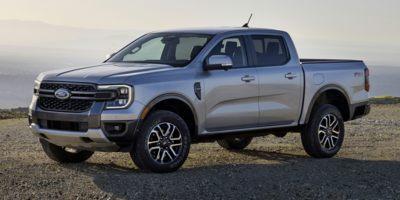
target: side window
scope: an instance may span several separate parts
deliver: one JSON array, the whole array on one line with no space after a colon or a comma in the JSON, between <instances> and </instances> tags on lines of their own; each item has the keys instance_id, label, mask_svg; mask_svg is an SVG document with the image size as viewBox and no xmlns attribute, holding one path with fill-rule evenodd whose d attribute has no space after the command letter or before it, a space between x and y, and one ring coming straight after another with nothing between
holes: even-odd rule
<instances>
[{"instance_id":1,"label":"side window","mask_svg":"<svg viewBox=\"0 0 400 200\"><path fill-rule=\"evenodd\" d=\"M262 66L276 66L285 64L289 59L289 56L283 38L278 36L264 36L256 35L251 37L254 48L256 56L256 61L257 65Z\"/></svg>"},{"instance_id":2,"label":"side window","mask_svg":"<svg viewBox=\"0 0 400 200\"><path fill-rule=\"evenodd\" d=\"M175 54L176 60L185 60L189 61L193 59L202 49L202 48L208 40L208 38L202 37L181 37L179 42L176 47L176 51Z\"/></svg>"},{"instance_id":3,"label":"side window","mask_svg":"<svg viewBox=\"0 0 400 200\"><path fill-rule=\"evenodd\" d=\"M209 57L213 55L226 55L230 57L231 57L233 63L233 67L242 67L247 66L247 58L246 51L244 45L243 39L240 37L230 37L232 38L228 38L224 39L215 46L212 50L208 56Z\"/></svg>"}]
</instances>

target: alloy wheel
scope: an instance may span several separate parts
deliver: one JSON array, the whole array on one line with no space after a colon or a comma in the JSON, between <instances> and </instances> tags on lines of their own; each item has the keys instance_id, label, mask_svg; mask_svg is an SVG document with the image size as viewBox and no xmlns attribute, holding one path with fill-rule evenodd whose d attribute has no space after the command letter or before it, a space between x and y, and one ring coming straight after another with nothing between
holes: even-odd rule
<instances>
[{"instance_id":1,"label":"alloy wheel","mask_svg":"<svg viewBox=\"0 0 400 200\"><path fill-rule=\"evenodd\" d=\"M318 136L321 147L327 150L332 150L337 144L339 140L340 134L340 129L339 122L336 116L332 114L326 114L321 120L319 124L318 131Z\"/></svg>"},{"instance_id":2,"label":"alloy wheel","mask_svg":"<svg viewBox=\"0 0 400 200\"><path fill-rule=\"evenodd\" d=\"M167 164L172 162L181 154L182 148L182 136L180 130L174 124L166 122L162 122L154 126L151 131L148 138L147 143L148 151L153 160L160 164Z\"/></svg>"}]
</instances>

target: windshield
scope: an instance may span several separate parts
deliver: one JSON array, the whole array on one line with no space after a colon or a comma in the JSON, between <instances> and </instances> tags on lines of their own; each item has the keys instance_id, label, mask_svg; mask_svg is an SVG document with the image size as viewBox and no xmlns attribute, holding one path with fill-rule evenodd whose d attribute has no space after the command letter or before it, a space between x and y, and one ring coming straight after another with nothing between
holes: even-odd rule
<instances>
[{"instance_id":1,"label":"windshield","mask_svg":"<svg viewBox=\"0 0 400 200\"><path fill-rule=\"evenodd\" d=\"M140 63L149 63L166 64L178 67L184 66L190 63L202 49L207 42L211 39L212 35L173 33L158 33L156 34L149 34L140 38L121 50L114 56L107 61L110 62L117 62Z\"/></svg>"}]
</instances>

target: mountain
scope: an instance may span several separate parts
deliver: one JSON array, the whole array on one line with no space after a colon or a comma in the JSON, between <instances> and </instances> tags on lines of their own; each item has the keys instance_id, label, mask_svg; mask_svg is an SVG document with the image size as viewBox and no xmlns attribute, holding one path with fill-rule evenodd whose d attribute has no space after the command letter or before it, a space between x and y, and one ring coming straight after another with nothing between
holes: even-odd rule
<instances>
[{"instance_id":1,"label":"mountain","mask_svg":"<svg viewBox=\"0 0 400 200\"><path fill-rule=\"evenodd\" d=\"M0 20L0 26L2 30L0 33L0 45L23 46L29 46L46 48L67 49L86 49L90 50L97 49L104 49L115 50L112 48L119 48L145 32L145 31L127 29L123 30L92 29L73 27L54 25L43 22L37 21L7 20Z\"/></svg>"},{"instance_id":2,"label":"mountain","mask_svg":"<svg viewBox=\"0 0 400 200\"><path fill-rule=\"evenodd\" d=\"M54 25L38 21L4 20L0 20L0 75L18 73L28 73L70 66L78 66L101 62L106 55L116 51L136 38L146 31L134 30L118 30L92 29L73 27Z\"/></svg>"}]
</instances>

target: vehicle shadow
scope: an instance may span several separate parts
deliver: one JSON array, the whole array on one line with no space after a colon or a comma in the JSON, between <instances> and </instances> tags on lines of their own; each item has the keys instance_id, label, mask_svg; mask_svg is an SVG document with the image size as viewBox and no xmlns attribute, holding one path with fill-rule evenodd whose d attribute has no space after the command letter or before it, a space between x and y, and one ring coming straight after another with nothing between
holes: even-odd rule
<instances>
[{"instance_id":1,"label":"vehicle shadow","mask_svg":"<svg viewBox=\"0 0 400 200\"><path fill-rule=\"evenodd\" d=\"M233 153L254 157L262 161L272 161L272 163L250 164L225 164L195 167L185 167L174 173L158 174L145 172L135 169L119 166L113 163L109 164L87 163L75 169L93 177L94 183L103 191L112 194L113 197L127 199L264 199L296 199L300 198L315 199L380 199L384 198L395 199L400 199L400 161L378 161L358 160L343 158L315 159L305 156L255 150L234 151ZM73 166L67 165L67 168Z\"/></svg>"}]
</instances>

